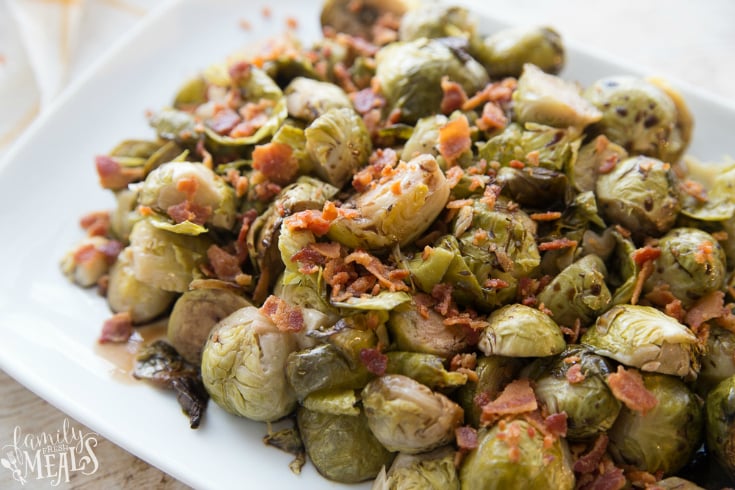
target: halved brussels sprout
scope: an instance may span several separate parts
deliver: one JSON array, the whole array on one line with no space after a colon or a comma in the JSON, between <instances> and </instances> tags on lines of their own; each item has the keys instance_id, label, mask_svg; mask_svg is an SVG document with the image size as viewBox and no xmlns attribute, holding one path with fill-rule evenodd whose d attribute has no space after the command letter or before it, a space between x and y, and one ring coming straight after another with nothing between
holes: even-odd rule
<instances>
[{"instance_id":1,"label":"halved brussels sprout","mask_svg":"<svg viewBox=\"0 0 735 490\"><path fill-rule=\"evenodd\" d=\"M404 145L401 155L401 159L407 161L421 154L430 154L435 157L439 156L438 146L439 136L439 131L450 120L442 114L429 115L418 120L411 135Z\"/></svg>"},{"instance_id":2,"label":"halved brussels sprout","mask_svg":"<svg viewBox=\"0 0 735 490\"><path fill-rule=\"evenodd\" d=\"M352 248L383 249L396 244L403 246L410 243L428 228L445 207L450 191L448 182L434 158L429 155L420 155L408 162L400 162L389 177L381 180L364 192L352 196L342 207L357 210L357 217L340 216L332 222L328 234L329 238Z\"/></svg>"},{"instance_id":3,"label":"halved brussels sprout","mask_svg":"<svg viewBox=\"0 0 735 490\"><path fill-rule=\"evenodd\" d=\"M533 122L563 128L573 126L581 129L590 124L599 121L602 117L602 113L593 105L582 97L580 88L575 84L554 75L548 74L535 65L527 63L523 67L523 71L518 80L518 85L512 96L515 119L522 123Z\"/></svg>"},{"instance_id":4,"label":"halved brussels sprout","mask_svg":"<svg viewBox=\"0 0 735 490\"><path fill-rule=\"evenodd\" d=\"M187 362L197 365L201 363L202 351L213 327L222 320L239 309L248 306L252 306L250 302L243 297L229 290L221 288L202 288L184 292L175 303L168 322L167 337L171 344Z\"/></svg>"},{"instance_id":5,"label":"halved brussels sprout","mask_svg":"<svg viewBox=\"0 0 735 490\"><path fill-rule=\"evenodd\" d=\"M561 70L565 62L565 53L560 35L553 28L538 26L522 26L503 29L485 38L483 43L475 48L474 54L485 67L492 78L513 77L519 77L525 64L530 63L535 65L545 72L555 74Z\"/></svg>"},{"instance_id":6,"label":"halved brussels sprout","mask_svg":"<svg viewBox=\"0 0 735 490\"><path fill-rule=\"evenodd\" d=\"M620 224L632 232L635 237L660 236L672 227L681 208L678 196L678 186L677 179L670 165L654 158L643 156L635 156L619 162L612 171L598 176L596 184L596 196L601 213L608 222Z\"/></svg>"},{"instance_id":7,"label":"halved brussels sprout","mask_svg":"<svg viewBox=\"0 0 735 490\"><path fill-rule=\"evenodd\" d=\"M575 481L570 454L566 442L562 439L556 438L550 444L546 442L543 434L524 419L517 419L499 423L489 429L481 431L478 438L478 447L470 452L463 461L460 470L461 489L468 490L482 489L489 490L497 489L501 490L512 489L545 490L549 489L570 490L574 488Z\"/></svg>"},{"instance_id":8,"label":"halved brussels sprout","mask_svg":"<svg viewBox=\"0 0 735 490\"><path fill-rule=\"evenodd\" d=\"M622 146L632 154L641 154L650 156L672 164L677 162L689 144L688 130L680 125L679 107L669 95L658 86L648 81L631 76L614 76L598 80L586 89L584 96L603 113L602 119L591 128L594 132L604 134L612 141Z\"/></svg>"},{"instance_id":9,"label":"halved brussels sprout","mask_svg":"<svg viewBox=\"0 0 735 490\"><path fill-rule=\"evenodd\" d=\"M411 378L432 389L454 388L465 384L468 378L466 374L454 371L447 371L444 366L442 358L436 355L412 352L393 351L386 354L388 361L386 373L391 374L400 374Z\"/></svg>"},{"instance_id":10,"label":"halved brussels sprout","mask_svg":"<svg viewBox=\"0 0 735 490\"><path fill-rule=\"evenodd\" d=\"M437 3L421 3L417 8L410 10L402 17L399 30L399 41L411 41L423 38L463 37L469 39L475 35L476 23L468 10L462 7L446 5Z\"/></svg>"},{"instance_id":11,"label":"halved brussels sprout","mask_svg":"<svg viewBox=\"0 0 735 490\"><path fill-rule=\"evenodd\" d=\"M443 95L441 81L444 76L460 84L466 93L473 94L485 87L489 80L487 73L483 67L471 57L440 40L422 38L414 41L392 43L382 48L376 55L377 68L375 76L379 83L382 93L388 101L388 111L399 110L401 121L411 124L423 117L438 113ZM458 41L465 41L460 38L452 38Z\"/></svg>"},{"instance_id":12,"label":"halved brussels sprout","mask_svg":"<svg viewBox=\"0 0 735 490\"><path fill-rule=\"evenodd\" d=\"M567 204L571 199L571 194L567 176L562 172L541 167L527 167L520 169L509 167L502 167L497 171L496 183L502 187L502 193L520 205L533 208L548 209L557 209Z\"/></svg>"},{"instance_id":13,"label":"halved brussels sprout","mask_svg":"<svg viewBox=\"0 0 735 490\"><path fill-rule=\"evenodd\" d=\"M608 140L606 136L599 134L596 138L581 146L575 160L566 169L567 174L575 190L579 192L586 192L595 190L597 178L602 168L603 173L615 167L618 162L627 158L628 154L622 147Z\"/></svg>"},{"instance_id":14,"label":"halved brussels sprout","mask_svg":"<svg viewBox=\"0 0 735 490\"><path fill-rule=\"evenodd\" d=\"M284 90L289 116L311 122L329 110L335 108L353 108L352 103L343 90L338 86L334 84L303 77L296 77Z\"/></svg>"},{"instance_id":15,"label":"halved brussels sprout","mask_svg":"<svg viewBox=\"0 0 735 490\"><path fill-rule=\"evenodd\" d=\"M653 474L661 472L666 476L674 474L682 468L690 459L694 452L702 444L704 414L701 400L680 380L672 376L642 372L644 385L655 397L658 401L657 405L645 414L623 407L613 427L608 431L610 452L617 463L630 465Z\"/></svg>"},{"instance_id":16,"label":"halved brussels sprout","mask_svg":"<svg viewBox=\"0 0 735 490\"><path fill-rule=\"evenodd\" d=\"M432 309L428 309L425 316L420 313L416 304L412 301L392 310L388 322L388 327L392 338L400 350L425 353L440 356L446 359L458 353L466 350L470 345L469 333L461 326L444 325L442 316Z\"/></svg>"},{"instance_id":17,"label":"halved brussels sprout","mask_svg":"<svg viewBox=\"0 0 735 490\"><path fill-rule=\"evenodd\" d=\"M371 490L459 490L460 486L459 478L455 462L455 451L450 445L433 451L416 455L401 453L395 458L387 474L383 472L376 478Z\"/></svg>"},{"instance_id":18,"label":"halved brussels sprout","mask_svg":"<svg viewBox=\"0 0 735 490\"><path fill-rule=\"evenodd\" d=\"M735 479L735 375L723 380L707 395L705 408L706 414L706 435L707 449L727 472L731 478Z\"/></svg>"},{"instance_id":19,"label":"halved brussels sprout","mask_svg":"<svg viewBox=\"0 0 735 490\"><path fill-rule=\"evenodd\" d=\"M697 359L699 348L697 337L686 327L673 318L652 307L636 305L617 305L598 318L594 326L589 328L581 338L581 342L591 347L594 352L616 360L626 365L638 368L642 370L679 376L696 376L699 369L699 363Z\"/></svg>"},{"instance_id":20,"label":"halved brussels sprout","mask_svg":"<svg viewBox=\"0 0 735 490\"><path fill-rule=\"evenodd\" d=\"M395 374L388 374L373 380L362 390L362 399L369 426L376 438L387 448L392 451L399 451L411 454L422 453L450 443L455 439L455 430L463 420L463 409L445 396L406 376Z\"/></svg>"},{"instance_id":21,"label":"halved brussels sprout","mask_svg":"<svg viewBox=\"0 0 735 490\"><path fill-rule=\"evenodd\" d=\"M312 348L291 353L288 357L285 371L289 383L299 399L303 399L310 394L319 391L343 389L362 389L373 376L360 361L356 363L344 356L340 350L330 344L321 344Z\"/></svg>"},{"instance_id":22,"label":"halved brussels sprout","mask_svg":"<svg viewBox=\"0 0 735 490\"><path fill-rule=\"evenodd\" d=\"M711 389L724 380L735 375L735 337L735 333L715 325L711 325L704 350L704 354L701 357L701 367L695 388L698 394L704 396Z\"/></svg>"},{"instance_id":23,"label":"halved brussels sprout","mask_svg":"<svg viewBox=\"0 0 735 490\"><path fill-rule=\"evenodd\" d=\"M357 170L368 162L368 158L372 151L372 143L363 120L352 108L331 108L315 119L305 130L306 144L306 149L312 160L314 171L319 178L337 187L341 187L350 180Z\"/></svg>"},{"instance_id":24,"label":"halved brussels sprout","mask_svg":"<svg viewBox=\"0 0 735 490\"><path fill-rule=\"evenodd\" d=\"M142 324L150 321L166 312L174 301L176 293L158 288L138 280L135 276L132 264L132 250L128 247L119 254L115 263L110 269L107 293L107 300L111 310L116 313L129 312L134 324Z\"/></svg>"},{"instance_id":25,"label":"halved brussels sprout","mask_svg":"<svg viewBox=\"0 0 735 490\"><path fill-rule=\"evenodd\" d=\"M510 305L506 305L490 314L487 320L489 325L482 332L478 347L486 355L499 355L513 357L539 357L550 356L562 352L566 346L561 330L551 317L537 309L517 303Z\"/></svg>"},{"instance_id":26,"label":"halved brussels sprout","mask_svg":"<svg viewBox=\"0 0 735 490\"><path fill-rule=\"evenodd\" d=\"M280 331L270 319L253 306L247 306L236 311L215 325L203 350L201 364L202 379L207 391L215 402L229 412L257 421L275 421L291 413L297 405L297 397L286 379L286 362L288 355L298 347L292 334Z\"/></svg>"},{"instance_id":27,"label":"halved brussels sprout","mask_svg":"<svg viewBox=\"0 0 735 490\"><path fill-rule=\"evenodd\" d=\"M298 428L310 459L321 475L333 481L344 483L355 483L374 478L380 471L382 467L390 464L394 457L377 439L372 433L362 412L358 415L337 415L313 411L300 407L297 411Z\"/></svg>"}]
</instances>

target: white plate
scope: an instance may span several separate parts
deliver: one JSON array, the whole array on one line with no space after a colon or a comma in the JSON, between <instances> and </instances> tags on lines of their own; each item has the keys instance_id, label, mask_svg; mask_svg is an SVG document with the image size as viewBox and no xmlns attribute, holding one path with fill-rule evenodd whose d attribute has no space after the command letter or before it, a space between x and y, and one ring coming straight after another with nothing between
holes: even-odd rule
<instances>
[{"instance_id":1,"label":"white plate","mask_svg":"<svg viewBox=\"0 0 735 490\"><path fill-rule=\"evenodd\" d=\"M110 373L115 367L95 353L95 343L103 320L110 315L104 301L93 293L71 286L59 271L59 258L83 236L76 222L86 211L111 208L112 196L98 187L92 157L107 151L123 138L153 136L144 119L144 109L156 109L168 103L178 85L186 78L252 40L283 32L287 15L298 18L300 37L314 39L318 34L318 1L302 0L243 2L239 0L185 0L165 4L119 44L22 137L0 163L0 256L3 260L0 294L0 367L63 411L134 454L196 488L284 488L295 484L304 489L340 487L321 478L309 463L298 478L287 469L290 456L261 444L266 426L228 415L211 402L201 429L191 431L173 396L144 385L116 383ZM703 159L717 160L732 151L730 133L735 124L735 107L687 88L683 91L697 121L692 153ZM586 84L601 76L633 71L604 57L571 47L565 76ZM503 23L489 18L480 21L488 33ZM270 18L263 18L261 10L267 4L273 12ZM251 30L242 29L239 20L248 19ZM350 488L370 488L368 483Z\"/></svg>"}]
</instances>

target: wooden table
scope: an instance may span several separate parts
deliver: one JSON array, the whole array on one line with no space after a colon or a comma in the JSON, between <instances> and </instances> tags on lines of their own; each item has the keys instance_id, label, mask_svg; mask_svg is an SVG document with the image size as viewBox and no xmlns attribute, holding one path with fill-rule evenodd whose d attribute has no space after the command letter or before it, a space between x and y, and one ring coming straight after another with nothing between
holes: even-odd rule
<instances>
[{"instance_id":1,"label":"wooden table","mask_svg":"<svg viewBox=\"0 0 735 490\"><path fill-rule=\"evenodd\" d=\"M617 57L656 70L663 76L670 75L735 101L735 58L735 31L730 27L735 15L735 3L728 0L711 0L705 3L682 0L631 0L612 2L573 0L561 2L546 2L542 0L515 0L503 6L500 15L518 23L543 23L556 27L564 37L612 53ZM88 477L75 477L67 486L61 485L56 488L146 488L183 489L187 486L105 440L101 440L95 452L102 463L98 472ZM0 371L0 441L4 442L19 425L26 433L55 432L66 416ZM9 471L0 468L0 489L49 488L48 481L30 482L23 487L13 480ZM75 421L69 420L76 427L84 427Z\"/></svg>"}]
</instances>

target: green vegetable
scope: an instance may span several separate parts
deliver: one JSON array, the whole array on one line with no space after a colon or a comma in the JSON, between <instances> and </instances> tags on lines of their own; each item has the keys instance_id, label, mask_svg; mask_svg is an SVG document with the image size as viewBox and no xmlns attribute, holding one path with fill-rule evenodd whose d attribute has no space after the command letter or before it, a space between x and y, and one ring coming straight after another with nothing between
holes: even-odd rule
<instances>
[{"instance_id":1,"label":"green vegetable","mask_svg":"<svg viewBox=\"0 0 735 490\"><path fill-rule=\"evenodd\" d=\"M529 63L537 66L545 72L555 74L561 70L565 62L565 52L560 35L550 27L533 26L531 27L515 27L503 29L485 38L483 43L476 47L475 55L485 67L492 78L517 77L521 75L524 65Z\"/></svg>"},{"instance_id":2,"label":"green vegetable","mask_svg":"<svg viewBox=\"0 0 735 490\"><path fill-rule=\"evenodd\" d=\"M493 354L512 357L543 357L560 353L565 348L566 343L559 327L551 317L537 309L518 303L504 306L493 312L487 319L488 325L482 332L478 347L482 352L489 356Z\"/></svg>"}]
</instances>

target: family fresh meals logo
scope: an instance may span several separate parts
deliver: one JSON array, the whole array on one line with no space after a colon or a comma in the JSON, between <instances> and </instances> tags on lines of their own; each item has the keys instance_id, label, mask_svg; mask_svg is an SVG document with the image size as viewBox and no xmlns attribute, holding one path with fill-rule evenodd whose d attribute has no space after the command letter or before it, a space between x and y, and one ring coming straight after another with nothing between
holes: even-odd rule
<instances>
[{"instance_id":1,"label":"family fresh meals logo","mask_svg":"<svg viewBox=\"0 0 735 490\"><path fill-rule=\"evenodd\" d=\"M88 432L75 428L65 419L59 429L54 433L45 432L26 435L18 425L14 428L12 443L4 445L0 454L0 464L11 473L13 479L24 485L30 480L46 480L53 486L69 482L72 474L77 472L87 476L95 473L99 467L99 462L94 452L99 436L96 432Z\"/></svg>"}]
</instances>

